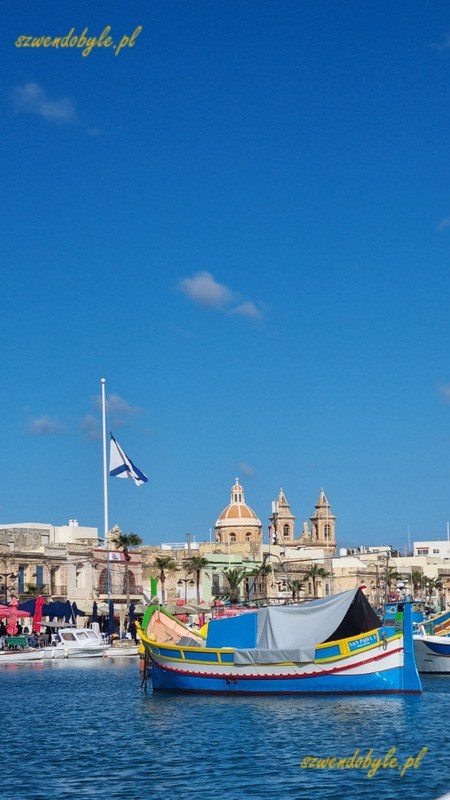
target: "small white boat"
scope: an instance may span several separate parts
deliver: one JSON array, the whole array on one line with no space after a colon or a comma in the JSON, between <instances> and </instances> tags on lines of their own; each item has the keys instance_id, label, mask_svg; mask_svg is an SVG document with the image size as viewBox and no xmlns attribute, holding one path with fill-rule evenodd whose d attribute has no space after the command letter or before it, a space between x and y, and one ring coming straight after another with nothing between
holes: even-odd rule
<instances>
[{"instance_id":1,"label":"small white boat","mask_svg":"<svg viewBox=\"0 0 450 800\"><path fill-rule=\"evenodd\" d=\"M0 665L28 663L32 662L39 661L43 658L44 654L43 648L24 648L15 650L13 649L0 651Z\"/></svg>"},{"instance_id":2,"label":"small white boat","mask_svg":"<svg viewBox=\"0 0 450 800\"><path fill-rule=\"evenodd\" d=\"M433 673L450 674L450 636L429 635L425 633L413 635L414 645L414 650L416 662L419 673Z\"/></svg>"},{"instance_id":3,"label":"small white boat","mask_svg":"<svg viewBox=\"0 0 450 800\"><path fill-rule=\"evenodd\" d=\"M104 657L111 658L124 658L135 657L139 655L139 646L131 642L127 643L126 641L108 647L104 653Z\"/></svg>"},{"instance_id":4,"label":"small white boat","mask_svg":"<svg viewBox=\"0 0 450 800\"><path fill-rule=\"evenodd\" d=\"M108 648L100 633L95 630L88 628L67 627L58 629L58 640L51 645L43 648L44 654L44 659L76 658L97 657L102 657Z\"/></svg>"}]
</instances>

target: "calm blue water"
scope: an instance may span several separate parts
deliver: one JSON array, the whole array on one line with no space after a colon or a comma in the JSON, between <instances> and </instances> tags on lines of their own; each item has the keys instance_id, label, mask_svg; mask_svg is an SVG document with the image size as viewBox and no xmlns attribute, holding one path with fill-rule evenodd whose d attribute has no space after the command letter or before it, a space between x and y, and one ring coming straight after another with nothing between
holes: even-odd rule
<instances>
[{"instance_id":1,"label":"calm blue water","mask_svg":"<svg viewBox=\"0 0 450 800\"><path fill-rule=\"evenodd\" d=\"M402 797L434 800L450 789L450 678L434 677L424 678L425 693L419 697L292 698L284 697L229 698L156 694L141 692L138 663L120 664L98 659L84 661L0 667L0 705L3 729L0 763L1 771L0 797L4 800L70 800L87 797L93 800L165 800L176 798L203 800L277 800L342 799L397 800ZM358 747L364 756L374 747L374 756L385 756L390 747L395 747L402 764L408 756L416 756L424 745L429 748L418 767L401 778L398 769L382 769L371 779L363 769L303 769L300 764L305 756L350 757Z\"/></svg>"}]
</instances>

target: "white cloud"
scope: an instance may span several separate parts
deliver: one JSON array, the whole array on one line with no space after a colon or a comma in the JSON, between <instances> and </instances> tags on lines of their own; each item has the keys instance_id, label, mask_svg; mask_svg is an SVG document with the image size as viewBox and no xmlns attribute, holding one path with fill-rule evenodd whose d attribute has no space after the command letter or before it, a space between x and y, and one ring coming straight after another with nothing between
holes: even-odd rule
<instances>
[{"instance_id":1,"label":"white cloud","mask_svg":"<svg viewBox=\"0 0 450 800\"><path fill-rule=\"evenodd\" d=\"M48 97L44 89L37 83L31 82L23 85L15 87L13 96L15 111L17 113L25 113L34 114L50 121L67 124L73 123L77 121L77 117L75 107L72 101L68 98L62 98L55 100Z\"/></svg>"},{"instance_id":2,"label":"white cloud","mask_svg":"<svg viewBox=\"0 0 450 800\"><path fill-rule=\"evenodd\" d=\"M255 477L256 475L256 470L248 464L242 461L239 465L239 473L245 477Z\"/></svg>"},{"instance_id":3,"label":"white cloud","mask_svg":"<svg viewBox=\"0 0 450 800\"><path fill-rule=\"evenodd\" d=\"M263 315L260 309L256 305L253 301L245 301L234 308L231 313L235 315L243 316L251 319L258 320L262 319Z\"/></svg>"},{"instance_id":4,"label":"white cloud","mask_svg":"<svg viewBox=\"0 0 450 800\"><path fill-rule=\"evenodd\" d=\"M35 417L30 420L28 424L28 431L31 435L40 436L45 436L59 434L66 432L67 428L57 419L52 419L47 415L40 417Z\"/></svg>"},{"instance_id":5,"label":"white cloud","mask_svg":"<svg viewBox=\"0 0 450 800\"><path fill-rule=\"evenodd\" d=\"M251 300L243 300L239 293L235 292L227 286L218 282L209 271L201 271L179 281L178 287L187 297L198 304L212 308L227 314L240 316L255 320L263 319L262 310Z\"/></svg>"},{"instance_id":6,"label":"white cloud","mask_svg":"<svg viewBox=\"0 0 450 800\"><path fill-rule=\"evenodd\" d=\"M140 413L142 409L138 407L131 407L128 402L118 394L111 394L106 396L106 408L108 413L113 414L135 414ZM101 408L102 402L101 397L99 396L95 398L95 404L97 408Z\"/></svg>"},{"instance_id":7,"label":"white cloud","mask_svg":"<svg viewBox=\"0 0 450 800\"><path fill-rule=\"evenodd\" d=\"M225 307L233 301L233 294L228 287L215 281L213 275L207 271L196 272L193 276L180 280L179 285L182 292L188 297L194 301L206 306L213 308L221 309Z\"/></svg>"}]
</instances>

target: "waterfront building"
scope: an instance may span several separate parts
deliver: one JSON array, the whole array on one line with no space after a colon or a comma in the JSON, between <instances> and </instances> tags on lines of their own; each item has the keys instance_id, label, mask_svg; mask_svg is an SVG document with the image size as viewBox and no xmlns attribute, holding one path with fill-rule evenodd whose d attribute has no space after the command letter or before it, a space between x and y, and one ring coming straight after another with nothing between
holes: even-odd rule
<instances>
[{"instance_id":1,"label":"waterfront building","mask_svg":"<svg viewBox=\"0 0 450 800\"><path fill-rule=\"evenodd\" d=\"M78 607L88 613L92 611L93 600L107 600L107 550L100 547L97 528L80 526L76 520L70 520L68 525L61 526L39 523L23 523L0 526L0 590L3 602L14 594L21 601L40 594L47 599L76 601ZM140 552L129 550L130 560L126 566L123 552L112 547L109 552L110 576L110 596L114 603L126 603L128 582L131 602L142 601L142 570Z\"/></svg>"},{"instance_id":2,"label":"waterfront building","mask_svg":"<svg viewBox=\"0 0 450 800\"><path fill-rule=\"evenodd\" d=\"M428 556L437 558L450 559L450 540L433 540L431 541L426 541L414 542L414 556Z\"/></svg>"}]
</instances>

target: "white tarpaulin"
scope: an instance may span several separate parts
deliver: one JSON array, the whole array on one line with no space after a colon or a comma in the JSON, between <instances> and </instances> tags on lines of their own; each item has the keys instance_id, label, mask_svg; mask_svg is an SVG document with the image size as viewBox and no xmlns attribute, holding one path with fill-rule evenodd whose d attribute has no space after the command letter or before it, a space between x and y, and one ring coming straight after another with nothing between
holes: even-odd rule
<instances>
[{"instance_id":1,"label":"white tarpaulin","mask_svg":"<svg viewBox=\"0 0 450 800\"><path fill-rule=\"evenodd\" d=\"M337 595L332 595L296 606L269 607L258 610L257 633L257 647L252 649L235 650L234 661L236 665L259 663L308 662L313 660L316 646L329 638L338 627L344 618L359 589L353 589Z\"/></svg>"}]
</instances>

